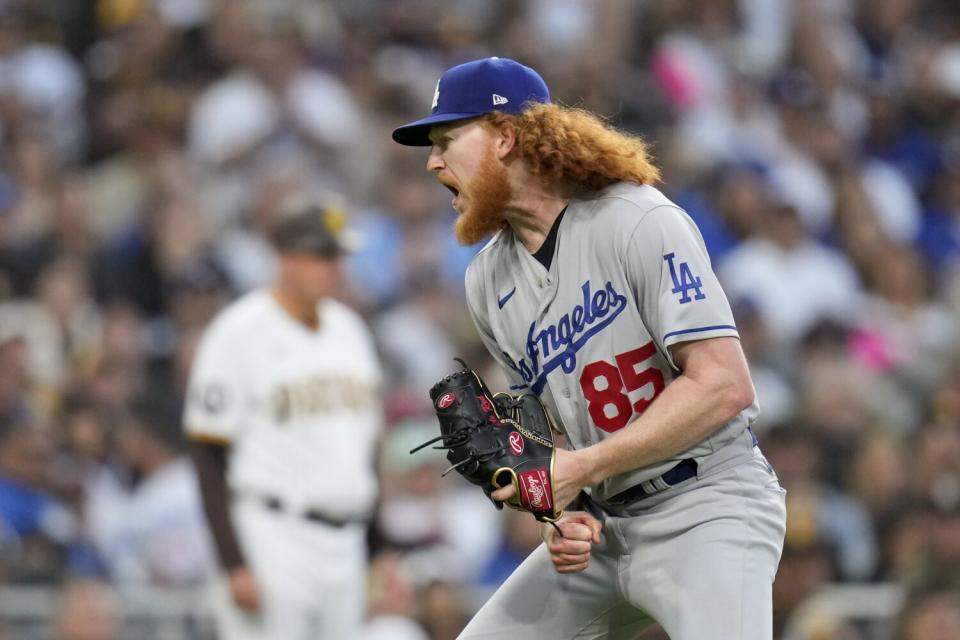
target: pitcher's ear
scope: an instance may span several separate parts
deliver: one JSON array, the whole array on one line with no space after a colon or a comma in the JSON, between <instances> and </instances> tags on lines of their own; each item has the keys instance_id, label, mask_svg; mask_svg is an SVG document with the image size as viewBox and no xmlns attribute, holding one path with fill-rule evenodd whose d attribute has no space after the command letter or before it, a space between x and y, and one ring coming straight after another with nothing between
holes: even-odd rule
<instances>
[{"instance_id":1,"label":"pitcher's ear","mask_svg":"<svg viewBox=\"0 0 960 640\"><path fill-rule=\"evenodd\" d=\"M513 125L505 124L498 127L496 134L495 148L498 159L504 160L514 149L517 143L517 132Z\"/></svg>"}]
</instances>

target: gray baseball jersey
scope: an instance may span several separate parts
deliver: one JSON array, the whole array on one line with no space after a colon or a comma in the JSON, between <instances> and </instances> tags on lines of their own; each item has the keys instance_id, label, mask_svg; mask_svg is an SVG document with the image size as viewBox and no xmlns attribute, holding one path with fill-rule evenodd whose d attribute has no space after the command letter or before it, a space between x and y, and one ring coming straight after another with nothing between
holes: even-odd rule
<instances>
[{"instance_id":1,"label":"gray baseball jersey","mask_svg":"<svg viewBox=\"0 0 960 640\"><path fill-rule=\"evenodd\" d=\"M465 279L469 311L486 346L507 373L514 391L530 390L539 395L556 417L574 449L593 445L634 420L678 374L667 347L682 341L737 335L730 306L714 274L701 235L691 219L654 187L619 183L583 199L572 198L558 230L554 257L548 270L526 250L508 227L497 234L471 263ZM592 490L599 500L658 477L685 458L703 459L743 433L759 413L756 402L704 440L673 459L612 477Z\"/></svg>"}]
</instances>

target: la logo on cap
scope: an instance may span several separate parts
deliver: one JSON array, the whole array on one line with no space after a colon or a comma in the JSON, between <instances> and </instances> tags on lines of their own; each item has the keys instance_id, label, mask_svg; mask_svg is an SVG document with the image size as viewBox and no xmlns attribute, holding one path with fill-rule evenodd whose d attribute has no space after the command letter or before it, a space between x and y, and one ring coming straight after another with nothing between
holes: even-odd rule
<instances>
[{"instance_id":1,"label":"la logo on cap","mask_svg":"<svg viewBox=\"0 0 960 640\"><path fill-rule=\"evenodd\" d=\"M496 106L506 104L510 101L505 97L501 96L497 94L492 94L493 105Z\"/></svg>"},{"instance_id":2,"label":"la logo on cap","mask_svg":"<svg viewBox=\"0 0 960 640\"><path fill-rule=\"evenodd\" d=\"M433 97L432 102L431 109L436 109L438 105L439 97L439 91L440 81L438 80Z\"/></svg>"}]
</instances>

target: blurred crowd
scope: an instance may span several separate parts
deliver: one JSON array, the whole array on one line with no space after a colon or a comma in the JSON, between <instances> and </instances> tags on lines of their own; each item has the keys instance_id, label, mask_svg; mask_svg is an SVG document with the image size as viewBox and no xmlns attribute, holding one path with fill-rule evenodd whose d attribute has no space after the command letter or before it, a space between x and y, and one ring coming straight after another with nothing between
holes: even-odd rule
<instances>
[{"instance_id":1,"label":"blurred crowd","mask_svg":"<svg viewBox=\"0 0 960 640\"><path fill-rule=\"evenodd\" d=\"M494 511L481 493L452 477L438 478L444 459L406 453L437 430L426 391L463 356L498 389L501 380L474 333L463 303L463 270L477 249L453 241L449 197L424 170L425 156L392 143L392 127L425 114L443 69L486 54L513 57L540 70L557 101L589 108L647 139L665 176L661 188L697 221L732 305L764 413L754 429L788 492L788 530L775 592L776 637L859 640L883 639L869 624L814 612L798 620L799 606L825 584L895 582L907 591L893 630L898 640L960 638L960 4L952 0L330 0L0 0L0 585L49 585L63 590L58 637L109 639L123 636L114 593L136 586L198 587L217 571L179 423L184 387L197 337L228 300L271 281L276 265L262 232L289 197L343 197L364 245L347 262L340 296L364 314L374 331L386 371L384 401L388 424L380 453L381 501L370 531L370 638L448 639L540 540L532 517Z\"/></svg>"}]
</instances>

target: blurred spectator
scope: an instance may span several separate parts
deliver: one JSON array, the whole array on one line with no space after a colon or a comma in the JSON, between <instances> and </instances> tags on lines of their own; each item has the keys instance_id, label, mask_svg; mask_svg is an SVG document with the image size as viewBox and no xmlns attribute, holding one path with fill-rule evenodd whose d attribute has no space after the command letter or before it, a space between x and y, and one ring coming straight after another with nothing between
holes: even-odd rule
<instances>
[{"instance_id":1,"label":"blurred spectator","mask_svg":"<svg viewBox=\"0 0 960 640\"><path fill-rule=\"evenodd\" d=\"M408 158L393 159L397 151L391 151L391 161L381 189L383 208L369 208L359 213L356 223L364 241L360 249L350 260L351 275L360 289L356 295L358 304L377 310L396 304L417 293L418 285L424 285L424 274L430 274L434 279L429 285L440 295L448 298L462 289L465 268L479 247L464 247L458 244L449 231L453 210L437 189L433 177L425 173L422 166Z\"/></svg>"},{"instance_id":2,"label":"blurred spectator","mask_svg":"<svg viewBox=\"0 0 960 640\"><path fill-rule=\"evenodd\" d=\"M915 496L931 502L946 513L960 513L960 430L955 423L931 424L916 436L913 459L915 467L912 474L912 489Z\"/></svg>"},{"instance_id":3,"label":"blurred spectator","mask_svg":"<svg viewBox=\"0 0 960 640\"><path fill-rule=\"evenodd\" d=\"M933 522L933 510L924 504L904 508L898 513L884 533L884 577L896 580L900 584L911 587L924 584L927 577L929 552L928 548Z\"/></svg>"},{"instance_id":4,"label":"blurred spectator","mask_svg":"<svg viewBox=\"0 0 960 640\"><path fill-rule=\"evenodd\" d=\"M449 303L449 291L445 289L433 271L411 276L406 288L406 300L380 315L374 329L385 360L395 373L397 386L424 391L449 372L450 366L457 354L454 326L455 311ZM424 408L429 407L427 394L422 393Z\"/></svg>"},{"instance_id":5,"label":"blurred spectator","mask_svg":"<svg viewBox=\"0 0 960 640\"><path fill-rule=\"evenodd\" d=\"M141 313L132 304L116 300L103 306L101 351L99 355L101 363L116 365L131 372L142 368L148 355L147 333Z\"/></svg>"},{"instance_id":6,"label":"blurred spectator","mask_svg":"<svg viewBox=\"0 0 960 640\"><path fill-rule=\"evenodd\" d=\"M420 623L427 631L431 640L455 640L463 629L470 617L469 612L476 608L467 604L453 583L437 581L429 584L419 591L418 598L419 610L416 617Z\"/></svg>"},{"instance_id":7,"label":"blurred spectator","mask_svg":"<svg viewBox=\"0 0 960 640\"><path fill-rule=\"evenodd\" d=\"M795 374L789 361L782 349L778 350L772 342L769 331L756 305L748 299L739 301L734 300L731 305L743 350L748 360L751 375L762 411L757 421L751 428L760 433L787 422L798 410Z\"/></svg>"},{"instance_id":8,"label":"blurred spectator","mask_svg":"<svg viewBox=\"0 0 960 640\"><path fill-rule=\"evenodd\" d=\"M864 277L875 261L881 259L887 248L893 244L874 214L871 202L862 183L853 171L841 168L834 175L834 188L837 195L835 224L833 232L839 246L860 275Z\"/></svg>"},{"instance_id":9,"label":"blurred spectator","mask_svg":"<svg viewBox=\"0 0 960 640\"><path fill-rule=\"evenodd\" d=\"M771 203L765 210L753 235L735 249L729 252L719 266L718 273L730 298L751 300L760 310L774 340L779 343L796 341L821 319L851 320L860 304L860 285L856 274L844 256L814 240L804 228L794 209L788 205Z\"/></svg>"},{"instance_id":10,"label":"blurred spectator","mask_svg":"<svg viewBox=\"0 0 960 640\"><path fill-rule=\"evenodd\" d=\"M137 402L131 414L119 422L116 434L117 455L126 468L115 470L104 466L89 483L85 518L90 534L112 582L124 585L148 585L185 586L202 584L213 572L214 563L212 547L207 535L197 482L192 465L184 453L185 445L179 423L179 407L162 398L147 396Z\"/></svg>"},{"instance_id":11,"label":"blurred spectator","mask_svg":"<svg viewBox=\"0 0 960 640\"><path fill-rule=\"evenodd\" d=\"M907 606L901 617L900 628L897 640L949 640L960 636L960 594L955 591L933 591L916 596Z\"/></svg>"},{"instance_id":12,"label":"blurred spectator","mask_svg":"<svg viewBox=\"0 0 960 640\"><path fill-rule=\"evenodd\" d=\"M369 575L368 618L361 636L361 640L429 640L428 636L412 619L414 613L416 593L414 588L404 574L402 563L396 555L387 551L372 559Z\"/></svg>"},{"instance_id":13,"label":"blurred spectator","mask_svg":"<svg viewBox=\"0 0 960 640\"><path fill-rule=\"evenodd\" d=\"M0 323L5 324L8 330L25 338L29 377L36 389L48 394L54 394L66 384L72 375L88 370L94 365L100 337L100 312L91 296L87 273L80 264L68 258L64 258L50 264L40 273L32 298L22 298L0 303Z\"/></svg>"},{"instance_id":14,"label":"blurred spectator","mask_svg":"<svg viewBox=\"0 0 960 640\"><path fill-rule=\"evenodd\" d=\"M729 228L736 241L742 241L754 236L764 223L769 205L769 195L761 178L755 171L734 166L722 168L711 183L711 196L718 214L727 228Z\"/></svg>"},{"instance_id":15,"label":"blurred spectator","mask_svg":"<svg viewBox=\"0 0 960 640\"><path fill-rule=\"evenodd\" d=\"M524 512L510 510L505 513L505 529L502 541L489 563L478 576L478 583L484 586L493 589L503 583L532 551L542 543L541 532L541 524Z\"/></svg>"},{"instance_id":16,"label":"blurred spectator","mask_svg":"<svg viewBox=\"0 0 960 640\"><path fill-rule=\"evenodd\" d=\"M92 230L90 223L90 207L87 183L79 174L70 174L50 187L53 191L50 227L34 237L11 246L9 252L0 255L4 267L8 269L14 294L23 297L30 296L40 273L54 261L68 259L88 273L95 292L101 295L104 275L103 252Z\"/></svg>"},{"instance_id":17,"label":"blurred spectator","mask_svg":"<svg viewBox=\"0 0 960 640\"><path fill-rule=\"evenodd\" d=\"M888 435L878 433L867 437L860 445L848 469L846 484L855 498L865 507L878 531L884 532L898 513L908 498L908 479L910 474L907 455L902 442Z\"/></svg>"},{"instance_id":18,"label":"blurred spectator","mask_svg":"<svg viewBox=\"0 0 960 640\"><path fill-rule=\"evenodd\" d=\"M6 6L0 16L0 63L5 67L0 91L8 95L25 130L33 131L50 139L58 154L75 159L80 153L85 131L82 109L86 86L80 65L59 44L43 37L43 10L24 4L20 7Z\"/></svg>"},{"instance_id":19,"label":"blurred spectator","mask_svg":"<svg viewBox=\"0 0 960 640\"><path fill-rule=\"evenodd\" d=\"M864 640L864 636L860 630L860 625L853 621L844 620L842 616L823 610L827 607L808 607L799 609L791 618L789 627L784 630L783 639L788 640Z\"/></svg>"},{"instance_id":20,"label":"blurred spectator","mask_svg":"<svg viewBox=\"0 0 960 640\"><path fill-rule=\"evenodd\" d=\"M934 267L943 268L960 260L960 158L952 158L952 165L947 165L933 179L932 196L924 218L923 228L918 239L918 243L926 258Z\"/></svg>"},{"instance_id":21,"label":"blurred spectator","mask_svg":"<svg viewBox=\"0 0 960 640\"><path fill-rule=\"evenodd\" d=\"M109 273L107 290L109 296L134 303L143 315L149 318L159 317L170 312L170 289L172 282L190 270L207 250L206 232L203 225L203 215L195 200L171 195L156 202L143 224L129 230L125 236L113 246L108 256Z\"/></svg>"},{"instance_id":22,"label":"blurred spectator","mask_svg":"<svg viewBox=\"0 0 960 640\"><path fill-rule=\"evenodd\" d=\"M78 565L81 560L78 524L75 517L47 492L47 476L54 449L50 431L26 416L3 416L0 426L0 529L3 533L5 552L3 556L6 566L0 567L0 576L15 582L53 582L61 578L74 559Z\"/></svg>"},{"instance_id":23,"label":"blurred spectator","mask_svg":"<svg viewBox=\"0 0 960 640\"><path fill-rule=\"evenodd\" d=\"M221 266L209 255L204 255L183 266L168 282L168 301L169 319L175 330L185 331L204 328L222 307L232 299L233 290L227 274ZM161 352L167 353L175 348L173 344Z\"/></svg>"},{"instance_id":24,"label":"blurred spectator","mask_svg":"<svg viewBox=\"0 0 960 640\"><path fill-rule=\"evenodd\" d=\"M854 342L854 355L872 369L894 373L905 383L927 392L942 378L951 364L956 361L960 339L957 323L944 304L931 300L932 285L929 274L917 254L909 248L890 246L873 260L867 275L870 293L864 303Z\"/></svg>"},{"instance_id":25,"label":"blurred spectator","mask_svg":"<svg viewBox=\"0 0 960 640\"><path fill-rule=\"evenodd\" d=\"M877 562L877 544L868 513L857 500L823 479L821 454L817 447L817 441L795 424L767 434L764 440L765 453L777 472L783 487L787 489L788 518L785 545L805 551L816 544L819 553L825 554L830 564L830 574L842 579L861 580L871 578Z\"/></svg>"},{"instance_id":26,"label":"blurred spectator","mask_svg":"<svg viewBox=\"0 0 960 640\"><path fill-rule=\"evenodd\" d=\"M9 213L10 219L6 240L12 245L26 244L35 240L49 231L53 225L55 203L54 198L60 177L57 160L48 140L37 134L23 131L19 137L9 141L14 181L16 186L16 199Z\"/></svg>"},{"instance_id":27,"label":"blurred spectator","mask_svg":"<svg viewBox=\"0 0 960 640\"><path fill-rule=\"evenodd\" d=\"M831 567L830 553L828 548L816 542L798 546L788 541L785 545L778 572L773 589L774 637L781 637L786 622L792 612L819 588L832 580L835 576Z\"/></svg>"},{"instance_id":28,"label":"blurred spectator","mask_svg":"<svg viewBox=\"0 0 960 640\"><path fill-rule=\"evenodd\" d=\"M293 199L307 197L309 190L307 186L308 179L302 167L284 163L266 169L258 173L251 188L251 195L241 224L225 229L215 240L214 255L224 268L239 292L245 292L270 284L277 275L276 255L268 241L268 228L279 212Z\"/></svg>"},{"instance_id":29,"label":"blurred spectator","mask_svg":"<svg viewBox=\"0 0 960 640\"><path fill-rule=\"evenodd\" d=\"M798 356L797 386L802 407L802 416L811 433L820 438L820 451L825 461L824 471L826 479L835 483L839 482L837 474L844 468L860 440L873 426L873 420L879 420L882 413L876 406L885 400L877 393L884 390L897 400L898 388L885 389L883 377L876 376L850 357L850 332L845 326L832 322L823 322L814 327L802 342ZM904 418L904 408L896 416L898 426ZM910 422L904 429L912 428L914 422ZM917 417L907 413L913 421ZM881 404L885 409L889 403Z\"/></svg>"},{"instance_id":30,"label":"blurred spectator","mask_svg":"<svg viewBox=\"0 0 960 640\"><path fill-rule=\"evenodd\" d=\"M111 451L112 437L112 420L106 411L83 394L67 395L63 400L56 418L60 428L60 451L50 466L50 484L54 491L73 511L80 512L83 508L87 483L91 481L107 461Z\"/></svg>"},{"instance_id":31,"label":"blurred spectator","mask_svg":"<svg viewBox=\"0 0 960 640\"><path fill-rule=\"evenodd\" d=\"M29 371L27 342L21 334L20 326L12 326L6 317L0 324L0 413L3 417L18 415L28 409L28 395L31 390L32 382Z\"/></svg>"},{"instance_id":32,"label":"blurred spectator","mask_svg":"<svg viewBox=\"0 0 960 640\"><path fill-rule=\"evenodd\" d=\"M362 136L360 108L339 77L309 64L303 40L303 26L289 6L267 10L267 3L238 2L221 4L213 19L213 50L229 67L228 73L205 88L193 106L187 127L187 144L191 157L210 166L207 186L214 194L229 189L236 193L244 191L243 181L251 172L280 158L294 158L308 168L313 183L325 189L338 188L350 183L351 174L343 172L351 165L350 157L360 149L354 143ZM235 224L238 212L229 197L209 201L212 216L223 224Z\"/></svg>"},{"instance_id":33,"label":"blurred spectator","mask_svg":"<svg viewBox=\"0 0 960 640\"><path fill-rule=\"evenodd\" d=\"M926 579L927 583L946 585L954 589L960 589L960 511L955 507L938 510L932 520L929 553L930 570Z\"/></svg>"},{"instance_id":34,"label":"blurred spectator","mask_svg":"<svg viewBox=\"0 0 960 640\"><path fill-rule=\"evenodd\" d=\"M883 86L870 89L865 97L869 120L864 142L868 153L885 161L897 169L919 195L926 192L940 167L940 157L936 142L925 128L909 116L903 94L897 94L888 87Z\"/></svg>"},{"instance_id":35,"label":"blurred spectator","mask_svg":"<svg viewBox=\"0 0 960 640\"><path fill-rule=\"evenodd\" d=\"M107 584L93 580L71 581L64 587L56 617L56 640L117 640L122 637L119 606L111 589Z\"/></svg>"},{"instance_id":36,"label":"blurred spectator","mask_svg":"<svg viewBox=\"0 0 960 640\"><path fill-rule=\"evenodd\" d=\"M441 478L440 474L449 465L441 453L429 448L410 454L410 450L436 436L435 417L411 418L392 427L384 438L380 461L381 483L381 504L378 510L376 528L384 546L403 551L408 574L416 584L426 584L433 580L452 579L467 583L488 564L499 539L498 515L484 495L458 477Z\"/></svg>"}]
</instances>

